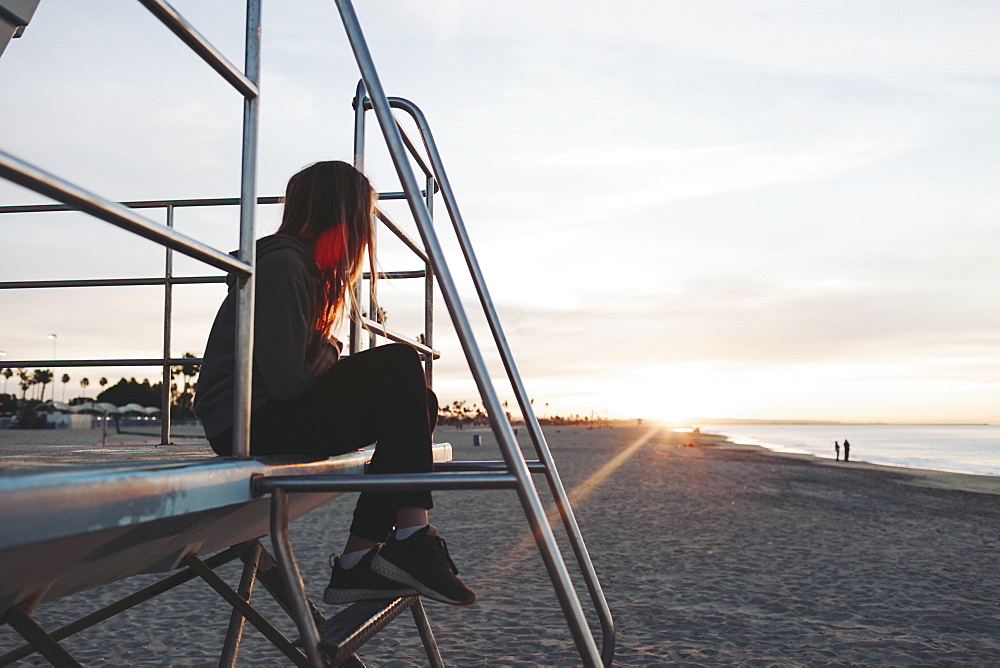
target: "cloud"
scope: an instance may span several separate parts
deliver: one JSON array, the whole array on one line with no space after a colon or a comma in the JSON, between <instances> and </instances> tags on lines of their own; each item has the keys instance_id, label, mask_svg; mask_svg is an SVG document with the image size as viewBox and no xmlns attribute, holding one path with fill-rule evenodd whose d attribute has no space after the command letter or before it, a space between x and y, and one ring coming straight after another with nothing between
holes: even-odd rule
<instances>
[{"instance_id":1,"label":"cloud","mask_svg":"<svg viewBox=\"0 0 1000 668\"><path fill-rule=\"evenodd\" d=\"M862 283L826 282L785 285L739 276L727 281L722 279L666 294L627 295L594 300L586 308L519 306L523 314L508 331L526 363L539 375L584 376L591 373L649 365L703 363L749 364L760 367L802 363L823 364L909 362L919 365L924 360L977 355L992 359L1000 354L1000 324L990 310L969 308L958 300L928 299L926 295Z\"/></svg>"},{"instance_id":2,"label":"cloud","mask_svg":"<svg viewBox=\"0 0 1000 668\"><path fill-rule=\"evenodd\" d=\"M539 174L558 173L558 183L573 183L580 192L588 193L587 197L566 202L558 211L563 223L569 225L606 220L609 216L620 217L675 201L749 190L822 181L901 155L918 147L917 142L874 137L829 139L797 146L759 145L714 146L697 149L623 149L612 145L583 151L549 151L518 156L517 161L522 169Z\"/></svg>"}]
</instances>

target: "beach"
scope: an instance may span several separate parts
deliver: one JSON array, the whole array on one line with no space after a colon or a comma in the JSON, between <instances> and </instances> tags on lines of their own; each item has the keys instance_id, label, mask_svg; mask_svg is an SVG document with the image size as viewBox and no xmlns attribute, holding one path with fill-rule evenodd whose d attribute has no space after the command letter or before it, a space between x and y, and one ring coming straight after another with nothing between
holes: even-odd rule
<instances>
[{"instance_id":1,"label":"beach","mask_svg":"<svg viewBox=\"0 0 1000 668\"><path fill-rule=\"evenodd\" d=\"M832 461L732 444L713 436L676 433L655 425L608 428L546 427L546 434L615 618L617 633L616 665L994 665L1000 663L1000 477L953 474ZM438 492L432 517L464 577L480 594L476 605L460 609L427 601L427 612L448 666L579 665L579 659L537 552L528 536L516 495L508 491ZM230 613L205 583L192 582L69 639L64 645L80 660L89 665L204 665L217 662ZM329 575L327 554L341 548L354 503L346 496L294 522L291 535L310 596L319 601ZM414 666L427 664L411 619L402 615L358 653L370 666ZM45 604L34 616L50 630L159 578L142 576ZM455 459L497 459L488 429L440 429L437 440L453 444ZM287 661L248 625L239 665L287 665ZM261 589L253 598L290 635L295 631ZM0 649L6 651L20 643L8 627L0 628ZM235 586L239 570L231 565L219 571ZM537 477L543 501L549 497L543 477ZM571 556L566 552L571 574L580 582ZM473 436L482 435L483 447L473 447ZM518 437L530 452L524 427ZM562 525L556 525L556 537L564 544ZM20 665L45 663L35 656ZM585 609L590 601L580 588Z\"/></svg>"}]
</instances>

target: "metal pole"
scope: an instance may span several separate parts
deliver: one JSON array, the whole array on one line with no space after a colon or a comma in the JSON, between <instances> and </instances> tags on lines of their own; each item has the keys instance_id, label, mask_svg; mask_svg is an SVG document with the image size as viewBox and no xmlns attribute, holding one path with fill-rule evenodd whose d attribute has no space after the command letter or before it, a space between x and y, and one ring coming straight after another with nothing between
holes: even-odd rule
<instances>
[{"instance_id":1,"label":"metal pole","mask_svg":"<svg viewBox=\"0 0 1000 668\"><path fill-rule=\"evenodd\" d=\"M194 571L214 590L234 608L239 610L243 616L255 626L261 634L286 656L298 665L305 665L306 658L302 653L288 638L257 610L243 599L219 575L209 568L196 555L189 555L181 563Z\"/></svg>"},{"instance_id":2,"label":"metal pole","mask_svg":"<svg viewBox=\"0 0 1000 668\"><path fill-rule=\"evenodd\" d=\"M425 265L424 294L424 345L433 350L434 302L434 273L431 265L428 261ZM435 180L429 174L426 179L425 201L429 214L433 220L433 207L435 187ZM425 358L425 376L428 387L433 387L433 377L434 357L428 354Z\"/></svg>"},{"instance_id":3,"label":"metal pole","mask_svg":"<svg viewBox=\"0 0 1000 668\"><path fill-rule=\"evenodd\" d=\"M545 512L519 449L511 425L506 418L473 333L472 328L447 265L427 209L420 197L420 190L406 155L400 134L379 79L353 7L349 0L337 0L337 4L370 98L411 210L438 278L442 293L485 406L490 417L490 422L510 471L518 480L518 495L582 660L588 666L602 666L601 657L553 535L545 517Z\"/></svg>"},{"instance_id":4,"label":"metal pole","mask_svg":"<svg viewBox=\"0 0 1000 668\"><path fill-rule=\"evenodd\" d=\"M411 607L411 611L430 665L433 668L444 668L444 663L426 613L419 596Z\"/></svg>"},{"instance_id":5,"label":"metal pole","mask_svg":"<svg viewBox=\"0 0 1000 668\"><path fill-rule=\"evenodd\" d=\"M230 198L205 198L154 200L136 200L120 202L120 205L130 209L161 208L171 205L178 207L225 206L239 205L240 199L236 197ZM0 213L30 213L64 211L77 211L75 207L63 204L37 204L35 205L10 205L0 206ZM258 204L279 204L281 198L277 196L258 197ZM390 199L396 194L389 194Z\"/></svg>"},{"instance_id":6,"label":"metal pole","mask_svg":"<svg viewBox=\"0 0 1000 668\"><path fill-rule=\"evenodd\" d=\"M353 103L355 114L353 163L356 169L364 171L365 145L365 90L363 81L359 81ZM349 353L353 355L361 351L362 328L359 313L350 319ZM360 282L354 286L355 294L355 303L361 304L361 287Z\"/></svg>"},{"instance_id":7,"label":"metal pole","mask_svg":"<svg viewBox=\"0 0 1000 668\"><path fill-rule=\"evenodd\" d=\"M294 556L288 533L288 494L283 490L275 489L271 491L271 537L280 572L289 596L294 618L300 634L300 640L313 667L320 668L324 665L318 630L312 616L304 590L304 584Z\"/></svg>"},{"instance_id":8,"label":"metal pole","mask_svg":"<svg viewBox=\"0 0 1000 668\"><path fill-rule=\"evenodd\" d=\"M231 617L223 649L219 663L220 668L236 666L237 657L245 623L245 616L234 607ZM244 556L245 561L240 583L237 592L239 596L249 603L251 599L255 580L262 549L262 545L258 541L254 541L246 550L250 553Z\"/></svg>"},{"instance_id":9,"label":"metal pole","mask_svg":"<svg viewBox=\"0 0 1000 668\"><path fill-rule=\"evenodd\" d=\"M144 366L157 367L162 366L163 360L161 356L157 358L110 359L73 360L69 359L60 360L59 367L93 367L116 366ZM5 362L5 366L12 368L34 368L47 367L51 365L51 360L15 360ZM168 361L171 365L198 364L202 362L202 358L173 358Z\"/></svg>"},{"instance_id":10,"label":"metal pole","mask_svg":"<svg viewBox=\"0 0 1000 668\"><path fill-rule=\"evenodd\" d=\"M17 289L35 289L81 287L113 287L136 286L159 286L165 284L165 278L126 278L124 279L79 279L36 281L0 281L0 290ZM225 283L226 276L217 276L185 277L174 277L171 282L174 285L183 284L187 285L200 284Z\"/></svg>"},{"instance_id":11,"label":"metal pole","mask_svg":"<svg viewBox=\"0 0 1000 668\"><path fill-rule=\"evenodd\" d=\"M250 458L250 425L254 311L255 276L252 271L249 276L238 279L237 296L235 381L234 396L234 439L232 455L236 458ZM259 96L245 98L244 103L240 211L240 259L252 268L256 267L255 250L255 216ZM246 75L255 85L259 84L260 64L261 0L248 0L246 30Z\"/></svg>"},{"instance_id":12,"label":"metal pole","mask_svg":"<svg viewBox=\"0 0 1000 668\"><path fill-rule=\"evenodd\" d=\"M380 325L384 328L385 324L380 316L379 308L376 297L377 284L376 277L377 267L370 267L368 309L369 315L369 319ZM377 342L376 329L369 326L368 349L376 347ZM374 227L370 242L372 246L372 254L377 257L377 236L378 228Z\"/></svg>"},{"instance_id":13,"label":"metal pole","mask_svg":"<svg viewBox=\"0 0 1000 668\"><path fill-rule=\"evenodd\" d=\"M164 310L163 353L161 396L161 444L166 445L170 443L171 433L171 408L170 393L171 371L169 360L171 356L172 322L172 297L173 277L172 270L173 266L171 249L165 248ZM166 225L172 229L174 225L174 206L169 204L166 208Z\"/></svg>"},{"instance_id":14,"label":"metal pole","mask_svg":"<svg viewBox=\"0 0 1000 668\"><path fill-rule=\"evenodd\" d=\"M54 666L65 668L79 666L83 666L77 661L34 620L19 607L14 606L5 613L4 621L6 622L26 640L32 645Z\"/></svg>"}]
</instances>

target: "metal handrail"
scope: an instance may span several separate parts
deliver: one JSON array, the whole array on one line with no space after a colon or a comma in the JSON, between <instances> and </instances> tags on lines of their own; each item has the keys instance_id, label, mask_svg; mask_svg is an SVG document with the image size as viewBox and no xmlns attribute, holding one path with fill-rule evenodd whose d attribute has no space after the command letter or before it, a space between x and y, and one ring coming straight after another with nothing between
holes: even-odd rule
<instances>
[{"instance_id":1,"label":"metal handrail","mask_svg":"<svg viewBox=\"0 0 1000 668\"><path fill-rule=\"evenodd\" d=\"M99 196L28 163L4 151L0 151L0 177L69 205L74 209L88 214L210 265L243 276L248 276L253 271L250 265L192 238L169 229L163 225L135 213L127 207Z\"/></svg>"},{"instance_id":2,"label":"metal handrail","mask_svg":"<svg viewBox=\"0 0 1000 668\"><path fill-rule=\"evenodd\" d=\"M553 535L545 517L545 512L522 454L517 446L513 430L503 411L501 402L490 377L469 320L448 267L427 206L420 196L420 190L411 166L407 160L405 147L350 0L336 0L337 5L373 108L398 176L401 182L443 296L478 388L509 472L517 479L517 491L526 516L578 650L585 665L599 667L603 662ZM308 643L312 639L304 633Z\"/></svg>"},{"instance_id":3,"label":"metal handrail","mask_svg":"<svg viewBox=\"0 0 1000 668\"><path fill-rule=\"evenodd\" d=\"M392 341L407 343L423 353L425 379L428 386L433 386L433 368L435 359L440 357L433 347L434 311L434 274L428 257L423 247L409 236L377 202L374 211L375 217L411 252L425 264L421 272L404 272L410 277L417 277L418 273L424 278L424 314L423 341L419 342L387 329L382 323L375 323L362 317L352 318L350 333L350 353L359 352L362 329L367 329L369 334L369 347L376 346L378 334ZM365 94L364 81L359 81L353 103L355 114L354 141L354 166L360 170L364 171L365 112L370 109L370 103ZM420 193L428 208L428 213L432 211L434 195L440 190L431 173L431 169L424 157L420 155L415 143L405 136L405 130L400 126L399 130L404 136L405 146L424 172L426 180L425 187ZM407 199L405 193L390 193L395 197L387 197L385 192L379 194L378 201L389 199ZM374 293L369 304L369 312L376 313L377 306ZM361 284L356 287L356 299L361 300ZM364 278L369 279L371 274L365 273Z\"/></svg>"},{"instance_id":4,"label":"metal handrail","mask_svg":"<svg viewBox=\"0 0 1000 668\"><path fill-rule=\"evenodd\" d=\"M259 90L257 79L246 76L228 60L170 5L162 0L138 0L142 4L235 88L247 99L258 98Z\"/></svg>"},{"instance_id":5,"label":"metal handrail","mask_svg":"<svg viewBox=\"0 0 1000 668\"><path fill-rule=\"evenodd\" d=\"M388 98L390 106L405 111L416 123L434 169L434 175L441 188L443 198L498 349L539 459L544 465L546 477L600 620L603 640L602 659L605 665L611 665L615 647L615 633L612 615L597 575L551 453L518 370L469 236L426 117L415 104L401 98Z\"/></svg>"}]
</instances>

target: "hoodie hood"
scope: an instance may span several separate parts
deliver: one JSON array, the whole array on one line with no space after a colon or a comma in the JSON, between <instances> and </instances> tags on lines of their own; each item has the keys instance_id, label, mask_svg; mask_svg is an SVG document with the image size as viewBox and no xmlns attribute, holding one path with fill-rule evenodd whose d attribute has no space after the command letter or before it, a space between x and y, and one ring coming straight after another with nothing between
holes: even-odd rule
<instances>
[{"instance_id":1,"label":"hoodie hood","mask_svg":"<svg viewBox=\"0 0 1000 668\"><path fill-rule=\"evenodd\" d=\"M315 268L315 261L309 248L302 242L296 238L285 234L276 233L256 240L256 257L258 264L265 255L282 251L288 251L298 254L307 266ZM227 285L231 288L236 284L236 275L230 274L226 278ZM235 250L229 254L238 258L239 251ZM318 276L318 267L314 271Z\"/></svg>"},{"instance_id":2,"label":"hoodie hood","mask_svg":"<svg viewBox=\"0 0 1000 668\"><path fill-rule=\"evenodd\" d=\"M290 235L274 234L256 241L257 260L255 268L254 352L250 410L257 411L270 400L290 401L315 386L308 349L313 336L319 270L307 246ZM206 345L195 401L195 409L209 438L222 434L233 426L235 372L237 292L235 275L226 278L230 288L218 312Z\"/></svg>"}]
</instances>

